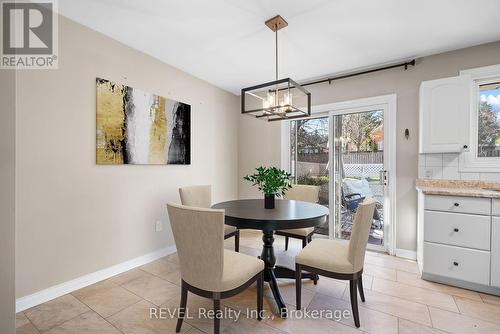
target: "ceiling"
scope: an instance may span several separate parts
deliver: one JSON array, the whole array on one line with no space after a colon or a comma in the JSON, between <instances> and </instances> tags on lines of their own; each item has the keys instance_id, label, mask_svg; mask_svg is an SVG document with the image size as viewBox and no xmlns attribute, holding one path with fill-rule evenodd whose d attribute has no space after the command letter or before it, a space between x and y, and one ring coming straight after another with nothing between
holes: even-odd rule
<instances>
[{"instance_id":1,"label":"ceiling","mask_svg":"<svg viewBox=\"0 0 500 334\"><path fill-rule=\"evenodd\" d=\"M324 0L99 0L59 0L59 12L65 16L228 91L239 94L240 88L274 80L274 33L263 24L265 20L279 14L288 21L289 26L280 31L280 77L290 77L298 82L332 74L465 47L500 40L500 26L499 22L500 0Z\"/></svg>"}]
</instances>

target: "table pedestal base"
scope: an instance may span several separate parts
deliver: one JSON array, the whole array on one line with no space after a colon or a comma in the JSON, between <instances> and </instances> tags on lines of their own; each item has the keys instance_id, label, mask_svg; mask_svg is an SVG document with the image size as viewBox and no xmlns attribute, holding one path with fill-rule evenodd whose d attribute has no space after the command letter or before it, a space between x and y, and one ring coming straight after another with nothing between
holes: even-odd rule
<instances>
[{"instance_id":1,"label":"table pedestal base","mask_svg":"<svg viewBox=\"0 0 500 334\"><path fill-rule=\"evenodd\" d=\"M275 266L276 260L273 247L274 239L274 231L263 231L263 249L260 258L264 261L265 265L264 280L268 282L278 307L278 309L282 318L287 318L287 309L280 293L277 281L277 278L295 279L295 270L281 266ZM311 273L302 272L300 277L307 279L317 280L318 276Z\"/></svg>"}]
</instances>

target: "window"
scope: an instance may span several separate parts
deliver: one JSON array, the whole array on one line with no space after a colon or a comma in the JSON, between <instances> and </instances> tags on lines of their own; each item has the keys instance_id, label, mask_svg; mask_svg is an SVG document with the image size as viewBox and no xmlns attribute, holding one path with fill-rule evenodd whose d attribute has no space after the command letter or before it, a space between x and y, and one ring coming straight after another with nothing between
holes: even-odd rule
<instances>
[{"instance_id":1,"label":"window","mask_svg":"<svg viewBox=\"0 0 500 334\"><path fill-rule=\"evenodd\" d=\"M500 80L490 83L478 84L478 90L479 94L478 101L478 115L477 122L478 126L477 137L477 157L481 158L494 157L500 157Z\"/></svg>"},{"instance_id":2,"label":"window","mask_svg":"<svg viewBox=\"0 0 500 334\"><path fill-rule=\"evenodd\" d=\"M470 151L463 152L460 156L459 168L461 172L497 172L500 168L500 65L494 65L485 67L461 71L460 75L467 75L471 77L472 87L472 98L470 118L471 129L470 136Z\"/></svg>"}]
</instances>

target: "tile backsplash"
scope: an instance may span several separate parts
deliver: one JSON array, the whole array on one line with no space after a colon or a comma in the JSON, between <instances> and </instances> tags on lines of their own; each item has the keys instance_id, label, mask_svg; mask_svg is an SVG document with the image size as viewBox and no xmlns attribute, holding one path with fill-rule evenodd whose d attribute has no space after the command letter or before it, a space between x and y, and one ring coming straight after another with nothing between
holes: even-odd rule
<instances>
[{"instance_id":1,"label":"tile backsplash","mask_svg":"<svg viewBox=\"0 0 500 334\"><path fill-rule=\"evenodd\" d=\"M440 179L463 180L473 180L496 181L500 181L500 173L485 173L463 172L459 171L459 153L439 153L437 154L419 154L418 169L418 177L428 179Z\"/></svg>"}]
</instances>

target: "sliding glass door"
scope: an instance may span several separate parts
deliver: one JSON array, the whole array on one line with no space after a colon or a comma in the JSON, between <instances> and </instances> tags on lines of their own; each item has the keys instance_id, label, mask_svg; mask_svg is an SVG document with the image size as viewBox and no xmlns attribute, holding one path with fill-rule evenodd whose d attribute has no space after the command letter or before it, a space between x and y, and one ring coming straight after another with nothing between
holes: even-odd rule
<instances>
[{"instance_id":1,"label":"sliding glass door","mask_svg":"<svg viewBox=\"0 0 500 334\"><path fill-rule=\"evenodd\" d=\"M390 140L394 134L389 126L393 120L393 111L388 103L363 104L365 99L332 105L332 109L317 113L311 118L285 122L283 126L283 166L291 172L296 184L316 185L320 187L320 204L330 208L329 222L316 228L316 237L326 237L344 239L349 239L358 205L366 198L373 198L376 202L376 209L373 216L368 242L371 249L386 250L393 253L395 249L391 242L394 231L390 224L395 213L390 192L395 186L395 179L391 179L392 187L388 186L390 164L395 164ZM395 99L384 97L395 105ZM394 171L395 166L391 165Z\"/></svg>"},{"instance_id":2,"label":"sliding glass door","mask_svg":"<svg viewBox=\"0 0 500 334\"><path fill-rule=\"evenodd\" d=\"M358 205L366 198L373 198L376 202L376 208L374 213L368 241L371 245L384 247L384 194L385 188L384 145L383 110L366 111L332 115L333 122L332 126L333 134L333 181L331 185L335 199L335 204L332 209L333 218L334 237L349 240L355 215Z\"/></svg>"},{"instance_id":3,"label":"sliding glass door","mask_svg":"<svg viewBox=\"0 0 500 334\"><path fill-rule=\"evenodd\" d=\"M293 176L295 184L315 185L320 187L319 204L329 207L329 121L329 116L305 119L290 122L290 163L289 170ZM329 222L316 228L316 234L327 236L329 235Z\"/></svg>"}]
</instances>

